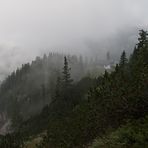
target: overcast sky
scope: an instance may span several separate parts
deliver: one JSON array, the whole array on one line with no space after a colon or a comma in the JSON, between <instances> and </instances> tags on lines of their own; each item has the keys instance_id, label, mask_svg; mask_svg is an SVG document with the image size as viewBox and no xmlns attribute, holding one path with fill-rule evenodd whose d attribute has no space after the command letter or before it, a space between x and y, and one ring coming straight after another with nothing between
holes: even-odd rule
<instances>
[{"instance_id":1,"label":"overcast sky","mask_svg":"<svg viewBox=\"0 0 148 148\"><path fill-rule=\"evenodd\" d=\"M15 67L28 60L30 60L36 56L42 54L46 51L50 50L54 51L58 50L63 51L67 50L80 52L86 49L85 40L89 40L87 39L98 41L108 37L116 35L120 30L133 27L140 28L148 24L148 16L147 18L148 10L148 0L0 0L0 75L8 71L10 71Z\"/></svg>"}]
</instances>

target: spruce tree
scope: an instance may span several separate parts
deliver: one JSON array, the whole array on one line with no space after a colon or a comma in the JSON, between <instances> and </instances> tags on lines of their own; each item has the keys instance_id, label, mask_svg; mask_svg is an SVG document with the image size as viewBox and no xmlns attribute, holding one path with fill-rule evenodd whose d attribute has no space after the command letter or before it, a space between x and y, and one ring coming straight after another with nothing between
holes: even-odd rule
<instances>
[{"instance_id":1,"label":"spruce tree","mask_svg":"<svg viewBox=\"0 0 148 148\"><path fill-rule=\"evenodd\" d=\"M64 63L63 72L62 71L63 75L63 86L66 88L70 86L73 80L72 81L70 72L71 68L69 68L68 61L65 55L64 59Z\"/></svg>"},{"instance_id":2,"label":"spruce tree","mask_svg":"<svg viewBox=\"0 0 148 148\"><path fill-rule=\"evenodd\" d=\"M120 65L116 64L115 70L116 74L119 70L119 66Z\"/></svg>"},{"instance_id":3,"label":"spruce tree","mask_svg":"<svg viewBox=\"0 0 148 148\"><path fill-rule=\"evenodd\" d=\"M148 42L148 36L147 38L148 34L147 31L141 30L139 31L139 35L140 37L138 39L139 43L137 44L138 46L138 48L142 48L145 47Z\"/></svg>"},{"instance_id":4,"label":"spruce tree","mask_svg":"<svg viewBox=\"0 0 148 148\"><path fill-rule=\"evenodd\" d=\"M146 66L148 63L148 59L147 61L148 57L148 35L147 31L141 30L140 29L139 36L138 41L139 41L137 45L134 49L134 51L132 55L130 60L130 64L133 66L137 65L137 69L140 65L140 67L145 64Z\"/></svg>"},{"instance_id":5,"label":"spruce tree","mask_svg":"<svg viewBox=\"0 0 148 148\"><path fill-rule=\"evenodd\" d=\"M119 62L120 67L124 67L127 62L126 53L127 52L123 51L120 58L120 64Z\"/></svg>"}]
</instances>

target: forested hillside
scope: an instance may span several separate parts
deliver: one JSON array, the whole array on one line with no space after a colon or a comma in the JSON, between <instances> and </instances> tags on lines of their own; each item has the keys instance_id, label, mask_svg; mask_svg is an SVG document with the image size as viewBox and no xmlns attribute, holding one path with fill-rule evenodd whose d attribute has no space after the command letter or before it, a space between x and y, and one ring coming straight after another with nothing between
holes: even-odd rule
<instances>
[{"instance_id":1,"label":"forested hillside","mask_svg":"<svg viewBox=\"0 0 148 148\"><path fill-rule=\"evenodd\" d=\"M116 66L114 71L105 71L104 74L96 78L92 78L86 75L88 69L94 67L92 63L86 66L86 61L78 60L75 66L70 64L70 62L74 57L52 55L48 59L45 55L42 60L38 59L31 64L24 65L21 70L18 70L6 79L7 80L2 83L0 95L3 96L0 103L5 105L3 109L11 109L10 105L15 105L13 114L17 112L17 116L12 115L13 133L8 134L0 138L0 147L7 148L23 148L27 146L27 142L31 141L39 136L41 140L36 144L36 148L83 148L90 147L97 148L101 147L112 148L120 147L123 148L148 147L147 141L148 119L147 121L148 111L148 35L146 31L140 29L138 43L136 44L133 52L128 59L125 51L122 52L119 63ZM21 113L25 112L25 110L33 109L33 107L37 102L38 99L43 108L41 112L27 119L22 118ZM59 63L57 68L52 60L50 62L50 71L47 70L46 61L56 57L57 56L57 60L55 63ZM48 93L46 93L47 87L48 89ZM35 67L38 67L37 72ZM21 100L28 100L24 102ZM19 121L15 120L16 117Z\"/></svg>"},{"instance_id":2,"label":"forested hillside","mask_svg":"<svg viewBox=\"0 0 148 148\"><path fill-rule=\"evenodd\" d=\"M18 115L24 117L22 118L27 118L30 116L40 112L43 107L51 102L51 98L54 97L57 78L60 76L61 72L64 62L64 56L63 54L55 53L49 53L49 55L44 55L42 58L38 57L31 63L24 64L21 68L19 68L6 78L1 85L0 92L0 110L7 116L6 118L13 116L14 116L15 113L20 113L20 115ZM67 59L69 64L71 68L71 76L74 80L74 83L78 81L83 77L94 71L96 68L95 73L97 71L98 74L103 72L103 66L99 68L96 66L100 65L98 60L97 59L93 60L88 59L81 56L77 56L73 55L74 56L67 55Z\"/></svg>"}]
</instances>

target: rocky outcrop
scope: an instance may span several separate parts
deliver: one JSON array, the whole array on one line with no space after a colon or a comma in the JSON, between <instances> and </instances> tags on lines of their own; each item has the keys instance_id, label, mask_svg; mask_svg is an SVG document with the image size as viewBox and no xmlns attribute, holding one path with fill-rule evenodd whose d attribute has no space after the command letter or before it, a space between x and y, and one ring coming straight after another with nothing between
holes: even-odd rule
<instances>
[{"instance_id":1,"label":"rocky outcrop","mask_svg":"<svg viewBox=\"0 0 148 148\"><path fill-rule=\"evenodd\" d=\"M10 132L11 120L8 118L6 113L2 112L1 114L0 112L0 135L4 135Z\"/></svg>"}]
</instances>

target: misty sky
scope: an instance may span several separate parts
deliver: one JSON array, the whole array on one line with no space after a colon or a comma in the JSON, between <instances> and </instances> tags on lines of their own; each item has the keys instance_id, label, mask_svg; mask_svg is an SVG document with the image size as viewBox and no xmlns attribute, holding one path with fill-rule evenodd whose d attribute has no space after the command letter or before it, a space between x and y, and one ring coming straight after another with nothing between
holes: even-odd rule
<instances>
[{"instance_id":1,"label":"misty sky","mask_svg":"<svg viewBox=\"0 0 148 148\"><path fill-rule=\"evenodd\" d=\"M120 30L124 30L127 28L140 28L145 27L148 23L148 16L147 18L148 10L147 8L148 4L148 0L0 0L0 77L2 77L5 73L10 71L19 65L34 58L36 55L40 55L48 51L69 51L78 52L82 53L85 49L87 53L88 48L85 44L86 40L98 41L116 35Z\"/></svg>"}]
</instances>

